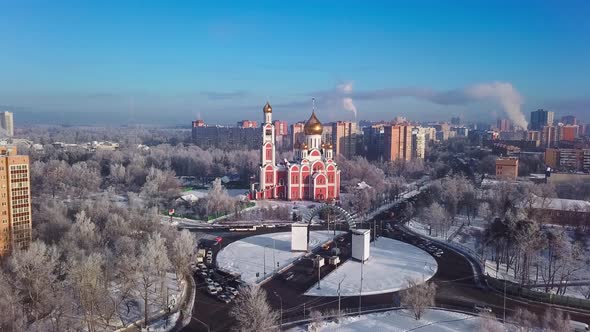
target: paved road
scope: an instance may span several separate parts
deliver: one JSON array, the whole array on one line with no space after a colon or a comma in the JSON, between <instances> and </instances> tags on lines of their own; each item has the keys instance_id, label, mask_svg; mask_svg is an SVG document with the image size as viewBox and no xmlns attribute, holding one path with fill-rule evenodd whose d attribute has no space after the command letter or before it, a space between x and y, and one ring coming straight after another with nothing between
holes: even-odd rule
<instances>
[{"instance_id":1,"label":"paved road","mask_svg":"<svg viewBox=\"0 0 590 332\"><path fill-rule=\"evenodd\" d=\"M475 279L472 267L467 259L457 252L445 249L443 255L435 258L439 266L438 270L432 280L437 284L438 288L435 305L469 311L473 309L474 304L482 304L490 306L495 314L501 319L504 314L504 296L500 293L478 284ZM266 283L263 287L267 290L269 301L276 310L280 310L282 305L283 318L285 320L307 317L312 310L328 311L338 309L338 299L333 297L311 297L301 295L317 281L317 272L308 261L302 261L283 273L295 272L295 277L289 281L285 281L279 276ZM228 331L234 323L228 314L231 306L220 302L209 296L204 291L198 291L193 312L193 316L209 325L211 331ZM358 296L341 298L341 308L358 309L361 303L363 308L375 306L393 305L399 295L395 293L363 296L360 302ZM539 315L543 315L546 309L552 307L551 305L507 297L506 302L506 316L509 317L516 308L525 308ZM416 244L424 240L415 235L409 234L400 229L395 228L392 232L383 235L391 238L409 243ZM219 232L212 234L224 236L223 246L246 236L255 235L251 233ZM566 310L574 320L590 323L590 314L574 310ZM183 331L207 331L206 327L193 320ZM388 211L376 217L377 224L394 223ZM340 259L348 259L350 253L344 250ZM289 229L267 229L262 232L285 231ZM330 272L330 267L322 271L322 276ZM400 211L395 211L398 216Z\"/></svg>"}]
</instances>

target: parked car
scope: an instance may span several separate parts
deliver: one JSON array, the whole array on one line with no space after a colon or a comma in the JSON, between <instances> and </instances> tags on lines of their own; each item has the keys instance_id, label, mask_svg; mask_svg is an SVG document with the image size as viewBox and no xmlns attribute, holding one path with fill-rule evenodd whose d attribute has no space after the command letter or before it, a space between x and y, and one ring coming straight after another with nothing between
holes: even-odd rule
<instances>
[{"instance_id":1,"label":"parked car","mask_svg":"<svg viewBox=\"0 0 590 332\"><path fill-rule=\"evenodd\" d=\"M208 278L208 273L207 275L206 269L205 271L201 271L197 274L202 278L204 279Z\"/></svg>"},{"instance_id":2,"label":"parked car","mask_svg":"<svg viewBox=\"0 0 590 332\"><path fill-rule=\"evenodd\" d=\"M223 293L223 294L232 300L234 300L236 296L237 295L232 294L234 293L228 292L227 291Z\"/></svg>"},{"instance_id":3,"label":"parked car","mask_svg":"<svg viewBox=\"0 0 590 332\"><path fill-rule=\"evenodd\" d=\"M212 283L214 287L217 287L215 288L219 291L217 292L221 292L223 289L219 283L218 282L214 282Z\"/></svg>"},{"instance_id":4,"label":"parked car","mask_svg":"<svg viewBox=\"0 0 590 332\"><path fill-rule=\"evenodd\" d=\"M590 331L590 328L588 324L582 322L571 320L570 321L570 325L571 329L575 332L583 332Z\"/></svg>"},{"instance_id":5,"label":"parked car","mask_svg":"<svg viewBox=\"0 0 590 332\"><path fill-rule=\"evenodd\" d=\"M219 294L217 297L217 299L221 301L226 303L226 304L231 302L231 299L227 296L223 294Z\"/></svg>"},{"instance_id":6,"label":"parked car","mask_svg":"<svg viewBox=\"0 0 590 332\"><path fill-rule=\"evenodd\" d=\"M210 285L207 288L207 292L211 295L217 295L218 291L217 290L214 286Z\"/></svg>"},{"instance_id":7,"label":"parked car","mask_svg":"<svg viewBox=\"0 0 590 332\"><path fill-rule=\"evenodd\" d=\"M209 264L212 264L212 257L207 257L206 261L208 265Z\"/></svg>"},{"instance_id":8,"label":"parked car","mask_svg":"<svg viewBox=\"0 0 590 332\"><path fill-rule=\"evenodd\" d=\"M214 281L210 278L206 278L205 281L207 284L208 285L213 285L214 283Z\"/></svg>"},{"instance_id":9,"label":"parked car","mask_svg":"<svg viewBox=\"0 0 590 332\"><path fill-rule=\"evenodd\" d=\"M240 293L239 292L236 288L232 287L228 287L230 286L226 287L226 291L229 293L234 294L232 295L236 296Z\"/></svg>"}]
</instances>

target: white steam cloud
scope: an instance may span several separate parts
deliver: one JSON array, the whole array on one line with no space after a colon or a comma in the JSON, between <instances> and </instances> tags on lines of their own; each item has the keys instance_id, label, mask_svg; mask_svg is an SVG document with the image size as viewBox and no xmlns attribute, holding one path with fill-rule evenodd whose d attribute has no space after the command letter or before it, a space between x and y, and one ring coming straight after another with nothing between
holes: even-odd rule
<instances>
[{"instance_id":1,"label":"white steam cloud","mask_svg":"<svg viewBox=\"0 0 590 332\"><path fill-rule=\"evenodd\" d=\"M470 85L462 88L440 91L424 87L404 87L365 91L354 91L353 86L353 82L348 82L338 84L335 89L324 91L318 91L312 94L321 98L325 104L332 108L344 109L353 113L356 119L358 112L354 101L363 100L389 100L397 98L411 97L417 99L440 105L465 105L473 103L489 101L499 105L507 116L516 126L526 129L528 124L525 117L521 111L521 107L523 103L523 98L517 90L509 82L487 82Z\"/></svg>"},{"instance_id":2,"label":"white steam cloud","mask_svg":"<svg viewBox=\"0 0 590 332\"><path fill-rule=\"evenodd\" d=\"M353 113L356 121L357 115L357 109L354 103L352 98L348 95L351 95L353 91L353 83L351 82L341 84L337 85L337 90L339 94L344 95L341 98L341 104L344 109Z\"/></svg>"},{"instance_id":3,"label":"white steam cloud","mask_svg":"<svg viewBox=\"0 0 590 332\"><path fill-rule=\"evenodd\" d=\"M466 94L470 95L475 99L484 99L489 98L499 103L503 107L504 111L508 117L515 125L525 129L527 128L528 124L525 117L521 111L521 106L523 103L523 98L518 92L510 83L499 82L476 84L465 89Z\"/></svg>"}]
</instances>

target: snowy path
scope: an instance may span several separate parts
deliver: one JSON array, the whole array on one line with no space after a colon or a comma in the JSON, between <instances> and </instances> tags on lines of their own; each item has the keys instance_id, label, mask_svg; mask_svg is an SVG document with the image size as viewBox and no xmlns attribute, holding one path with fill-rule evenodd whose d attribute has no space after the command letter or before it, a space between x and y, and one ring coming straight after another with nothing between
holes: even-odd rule
<instances>
[{"instance_id":1,"label":"snowy path","mask_svg":"<svg viewBox=\"0 0 590 332\"><path fill-rule=\"evenodd\" d=\"M406 288L408 278L427 281L436 273L438 267L436 262L430 254L412 245L387 238L382 237L377 240L376 246L371 243L369 260L363 265L363 284L362 295L369 295L394 292ZM304 294L310 296L338 296L338 283L344 278L341 287L341 296L359 296L360 286L361 262L350 259L333 272L320 281L321 288L317 290L317 283Z\"/></svg>"},{"instance_id":2,"label":"snowy path","mask_svg":"<svg viewBox=\"0 0 590 332\"><path fill-rule=\"evenodd\" d=\"M282 232L280 233L265 234L248 237L230 244L219 252L217 256L217 264L219 268L241 274L242 280L251 284L259 282L263 279L265 270L268 277L277 269L277 262L280 270L306 253L298 252L291 252L291 232ZM317 247L333 238L333 231L311 231L309 246L312 249ZM258 278L255 273L259 273Z\"/></svg>"}]
</instances>

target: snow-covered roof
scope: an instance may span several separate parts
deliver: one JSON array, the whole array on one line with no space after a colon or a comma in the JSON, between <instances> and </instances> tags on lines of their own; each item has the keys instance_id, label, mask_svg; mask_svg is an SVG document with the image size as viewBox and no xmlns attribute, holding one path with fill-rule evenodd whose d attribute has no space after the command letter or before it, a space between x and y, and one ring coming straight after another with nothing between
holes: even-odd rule
<instances>
[{"instance_id":1,"label":"snow-covered roof","mask_svg":"<svg viewBox=\"0 0 590 332\"><path fill-rule=\"evenodd\" d=\"M364 181L361 182L357 184L357 189L364 189L371 188L371 186L369 185Z\"/></svg>"},{"instance_id":2,"label":"snow-covered roof","mask_svg":"<svg viewBox=\"0 0 590 332\"><path fill-rule=\"evenodd\" d=\"M532 207L539 209L543 209L563 211L590 211L590 202L582 200L565 199L557 198L546 198L536 197L533 202Z\"/></svg>"}]
</instances>

